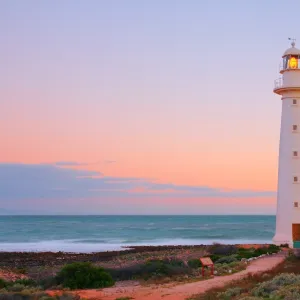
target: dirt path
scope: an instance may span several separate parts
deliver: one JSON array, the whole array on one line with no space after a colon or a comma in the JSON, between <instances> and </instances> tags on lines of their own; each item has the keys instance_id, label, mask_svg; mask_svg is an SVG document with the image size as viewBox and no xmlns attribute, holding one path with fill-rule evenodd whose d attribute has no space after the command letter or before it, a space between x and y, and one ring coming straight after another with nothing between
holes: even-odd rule
<instances>
[{"instance_id":1,"label":"dirt path","mask_svg":"<svg viewBox=\"0 0 300 300\"><path fill-rule=\"evenodd\" d=\"M137 285L120 286L101 290L86 290L78 292L79 295L87 299L93 299L114 300L120 297L131 297L137 300L158 300L162 299L167 300L183 300L192 295L203 293L212 288L223 286L231 281L241 279L251 273L257 273L264 272L273 268L283 261L285 257L285 254L281 253L274 255L265 257L252 261L248 266L246 270L228 276L216 277L202 281L190 283L180 284L174 286L166 285L159 285L144 287Z\"/></svg>"}]
</instances>

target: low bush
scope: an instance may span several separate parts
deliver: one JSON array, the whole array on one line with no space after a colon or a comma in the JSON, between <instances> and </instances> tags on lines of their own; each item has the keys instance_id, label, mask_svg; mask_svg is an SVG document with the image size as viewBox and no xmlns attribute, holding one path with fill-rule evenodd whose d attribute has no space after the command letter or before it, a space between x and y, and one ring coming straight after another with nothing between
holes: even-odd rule
<instances>
[{"instance_id":1,"label":"low bush","mask_svg":"<svg viewBox=\"0 0 300 300\"><path fill-rule=\"evenodd\" d=\"M220 264L222 264L226 263L227 264L238 261L238 256L234 254L235 255L224 256L215 261L215 263Z\"/></svg>"},{"instance_id":2,"label":"low bush","mask_svg":"<svg viewBox=\"0 0 300 300\"><path fill-rule=\"evenodd\" d=\"M255 254L255 249L253 248L246 249L242 248L239 248L237 254L237 258L240 259L244 258L248 259L254 257L259 256L256 252Z\"/></svg>"},{"instance_id":3,"label":"low bush","mask_svg":"<svg viewBox=\"0 0 300 300\"><path fill-rule=\"evenodd\" d=\"M6 287L7 286L7 282L1 278L0 279L0 289L2 289Z\"/></svg>"},{"instance_id":4,"label":"low bush","mask_svg":"<svg viewBox=\"0 0 300 300\"><path fill-rule=\"evenodd\" d=\"M58 285L56 278L54 277L48 277L46 278L45 278L39 281L39 286L40 286L44 289L48 289L54 287L55 287L56 290Z\"/></svg>"},{"instance_id":5,"label":"low bush","mask_svg":"<svg viewBox=\"0 0 300 300\"><path fill-rule=\"evenodd\" d=\"M185 265L183 261L175 258L165 258L167 259L163 259L162 262L167 265L175 266L180 267L184 267Z\"/></svg>"},{"instance_id":6,"label":"low bush","mask_svg":"<svg viewBox=\"0 0 300 300\"><path fill-rule=\"evenodd\" d=\"M213 262L215 262L219 259L223 257L222 255L211 254L210 256L209 254L209 256Z\"/></svg>"},{"instance_id":7,"label":"low bush","mask_svg":"<svg viewBox=\"0 0 300 300\"><path fill-rule=\"evenodd\" d=\"M209 251L211 254L220 255L229 255L236 254L238 250L236 246L234 245L229 245L217 244L213 244L213 245L209 247Z\"/></svg>"},{"instance_id":8,"label":"low bush","mask_svg":"<svg viewBox=\"0 0 300 300\"><path fill-rule=\"evenodd\" d=\"M56 297L56 300L79 300L81 299L79 295L67 293L63 293L62 295Z\"/></svg>"},{"instance_id":9,"label":"low bush","mask_svg":"<svg viewBox=\"0 0 300 300\"><path fill-rule=\"evenodd\" d=\"M233 296L234 297L238 296L242 293L242 289L240 287L236 287L234 288L230 288L228 289L224 292L218 294L218 298L224 300L231 300Z\"/></svg>"},{"instance_id":10,"label":"low bush","mask_svg":"<svg viewBox=\"0 0 300 300\"><path fill-rule=\"evenodd\" d=\"M220 276L221 275L227 275L233 273L235 273L244 269L246 265L244 263L237 261L236 262L232 262L228 264L215 264L214 270L216 271L216 275Z\"/></svg>"},{"instance_id":11,"label":"low bush","mask_svg":"<svg viewBox=\"0 0 300 300\"><path fill-rule=\"evenodd\" d=\"M280 247L279 247L275 245L270 245L267 247L263 247L255 249L253 248L246 249L244 248L239 248L237 252L237 258L240 259L244 258L248 259L254 257L258 257L262 255L276 253L280 251Z\"/></svg>"},{"instance_id":12,"label":"low bush","mask_svg":"<svg viewBox=\"0 0 300 300\"><path fill-rule=\"evenodd\" d=\"M183 274L187 274L191 273L191 268L187 267L182 260L169 259L165 259L163 260L150 260L144 263L123 268L117 269L110 269L106 270L112 275L113 280L129 280L134 279L141 278L146 280L150 278L161 277L163 276L170 277Z\"/></svg>"},{"instance_id":13,"label":"low bush","mask_svg":"<svg viewBox=\"0 0 300 300\"><path fill-rule=\"evenodd\" d=\"M15 284L21 284L25 286L37 286L37 284L33 279L25 278L23 279L19 279L13 282Z\"/></svg>"},{"instance_id":14,"label":"low bush","mask_svg":"<svg viewBox=\"0 0 300 300\"><path fill-rule=\"evenodd\" d=\"M22 284L18 283L15 283L7 285L5 289L9 292L20 292L26 289L26 286Z\"/></svg>"},{"instance_id":15,"label":"low bush","mask_svg":"<svg viewBox=\"0 0 300 300\"><path fill-rule=\"evenodd\" d=\"M27 269L25 268L18 268L14 271L16 271L16 273L22 274L26 274L27 273Z\"/></svg>"},{"instance_id":16,"label":"low bush","mask_svg":"<svg viewBox=\"0 0 300 300\"><path fill-rule=\"evenodd\" d=\"M281 288L277 291L273 293L274 295L274 297L276 297L280 299L291 300L300 300L300 287L297 283L296 285L293 285L285 286Z\"/></svg>"},{"instance_id":17,"label":"low bush","mask_svg":"<svg viewBox=\"0 0 300 300\"><path fill-rule=\"evenodd\" d=\"M151 260L142 265L141 270L141 277L147 280L151 277L155 277L168 276L168 277L189 273L189 268L184 265L183 261L173 260Z\"/></svg>"},{"instance_id":18,"label":"low bush","mask_svg":"<svg viewBox=\"0 0 300 300\"><path fill-rule=\"evenodd\" d=\"M199 259L192 259L188 261L188 266L193 269L196 269L201 267L202 265Z\"/></svg>"},{"instance_id":19,"label":"low bush","mask_svg":"<svg viewBox=\"0 0 300 300\"><path fill-rule=\"evenodd\" d=\"M239 299L240 300L262 300L262 298L258 297L250 296L246 296ZM272 300L277 300L275 299L274 299Z\"/></svg>"},{"instance_id":20,"label":"low bush","mask_svg":"<svg viewBox=\"0 0 300 300\"><path fill-rule=\"evenodd\" d=\"M72 294L64 293L64 294L53 297L49 296L47 293L43 292L37 292L30 290L31 289L27 290L25 288L25 290L18 292L14 292L0 291L0 300L80 300L80 296Z\"/></svg>"},{"instance_id":21,"label":"low bush","mask_svg":"<svg viewBox=\"0 0 300 300\"><path fill-rule=\"evenodd\" d=\"M276 253L280 251L281 249L281 247L273 244L269 245L268 249L270 254L270 251L272 253ZM288 244L286 244L287 246L288 248Z\"/></svg>"},{"instance_id":22,"label":"low bush","mask_svg":"<svg viewBox=\"0 0 300 300\"><path fill-rule=\"evenodd\" d=\"M114 285L114 281L109 273L106 272L103 268L94 266L90 263L86 262L76 262L67 265L63 267L56 277L56 283L62 285L71 289L98 288L108 287Z\"/></svg>"},{"instance_id":23,"label":"low bush","mask_svg":"<svg viewBox=\"0 0 300 300\"><path fill-rule=\"evenodd\" d=\"M115 281L120 280L129 280L136 279L141 273L142 264L137 264L135 265L129 266L121 268L113 269L106 269L106 270L112 277Z\"/></svg>"},{"instance_id":24,"label":"low bush","mask_svg":"<svg viewBox=\"0 0 300 300\"><path fill-rule=\"evenodd\" d=\"M276 291L285 286L291 285L300 284L300 275L296 275L292 273L284 273L274 277L273 279L261 283L252 290L251 293L254 296L268 297L270 294Z\"/></svg>"}]
</instances>

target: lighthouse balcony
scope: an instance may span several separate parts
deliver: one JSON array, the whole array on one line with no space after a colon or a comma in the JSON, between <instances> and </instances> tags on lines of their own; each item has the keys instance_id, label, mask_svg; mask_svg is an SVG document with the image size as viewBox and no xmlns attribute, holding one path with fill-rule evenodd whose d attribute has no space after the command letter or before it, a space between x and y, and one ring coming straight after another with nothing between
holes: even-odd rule
<instances>
[{"instance_id":1,"label":"lighthouse balcony","mask_svg":"<svg viewBox=\"0 0 300 300\"><path fill-rule=\"evenodd\" d=\"M279 78L274 81L274 90L273 88L274 93L281 94L283 92L288 90L293 91L300 91L300 84L296 82L290 82L287 84L283 82L283 78Z\"/></svg>"},{"instance_id":2,"label":"lighthouse balcony","mask_svg":"<svg viewBox=\"0 0 300 300\"><path fill-rule=\"evenodd\" d=\"M274 89L280 88L283 87L283 79L281 78L279 78L275 80L274 83Z\"/></svg>"}]
</instances>

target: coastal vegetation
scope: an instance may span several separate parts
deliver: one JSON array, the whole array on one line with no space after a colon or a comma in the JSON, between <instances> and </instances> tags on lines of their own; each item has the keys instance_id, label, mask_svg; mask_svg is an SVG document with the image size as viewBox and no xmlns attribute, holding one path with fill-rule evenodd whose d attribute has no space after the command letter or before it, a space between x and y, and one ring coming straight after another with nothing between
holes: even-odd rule
<instances>
[{"instance_id":1,"label":"coastal vegetation","mask_svg":"<svg viewBox=\"0 0 300 300\"><path fill-rule=\"evenodd\" d=\"M71 294L69 290L86 289L95 289L113 286L116 281L135 280L143 284L178 282L187 282L204 280L210 277L210 272L206 272L203 278L202 273L202 267L199 257L208 256L214 261L214 276L221 276L228 275L245 269L249 261L262 256L279 252L280 248L274 245L246 248L230 245L215 244L210 246L188 247L181 247L168 249L164 248L160 249L130 253L122 253L113 257L91 254L89 262L85 259L90 256L63 253L55 254L50 253L38 258L42 263L38 266L33 258L36 254L22 254L24 258L22 266L22 260L12 260L9 255L5 253L6 260L0 261L0 267L12 270L17 277L12 280L0 279L0 300L11 299L24 300L39 299L48 300L52 299L67 300L79 299L77 295ZM206 299L240 299L238 297L245 294L245 288L235 285L213 294L215 298L202 298ZM60 291L59 295L50 297L45 291ZM253 297L261 297L257 291L247 295ZM50 258L57 257L46 264L45 258L48 254ZM260 291L265 287L255 287ZM196 296L192 299L203 299ZM278 295L284 291L278 290ZM295 294L294 290L288 291ZM14 264L12 269L10 264ZM18 272L21 268L22 272Z\"/></svg>"},{"instance_id":2,"label":"coastal vegetation","mask_svg":"<svg viewBox=\"0 0 300 300\"><path fill-rule=\"evenodd\" d=\"M58 273L55 278L56 283L66 288L75 289L102 288L113 286L115 282L110 274L100 267L94 266L88 262L74 262L76 263L69 264L63 267Z\"/></svg>"},{"instance_id":3,"label":"coastal vegetation","mask_svg":"<svg viewBox=\"0 0 300 300\"><path fill-rule=\"evenodd\" d=\"M300 300L300 258L294 255L292 251L290 251L288 256L285 261L273 269L264 273L249 275L243 279L231 282L223 287L219 288L214 288L203 294L193 296L188 299L191 300L261 300L265 299L280 300Z\"/></svg>"}]
</instances>

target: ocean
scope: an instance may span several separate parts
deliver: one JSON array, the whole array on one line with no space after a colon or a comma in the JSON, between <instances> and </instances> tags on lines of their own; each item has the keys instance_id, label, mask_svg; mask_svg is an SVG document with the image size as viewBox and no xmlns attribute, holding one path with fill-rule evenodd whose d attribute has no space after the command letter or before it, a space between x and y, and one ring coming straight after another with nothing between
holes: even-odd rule
<instances>
[{"instance_id":1,"label":"ocean","mask_svg":"<svg viewBox=\"0 0 300 300\"><path fill-rule=\"evenodd\" d=\"M271 243L275 230L275 216L236 216L174 216L169 215L165 216L0 216L0 251L55 251L78 252L90 252L116 250L120 250L127 246L138 245L190 245L211 244L215 242L236 244L241 243Z\"/></svg>"}]
</instances>

